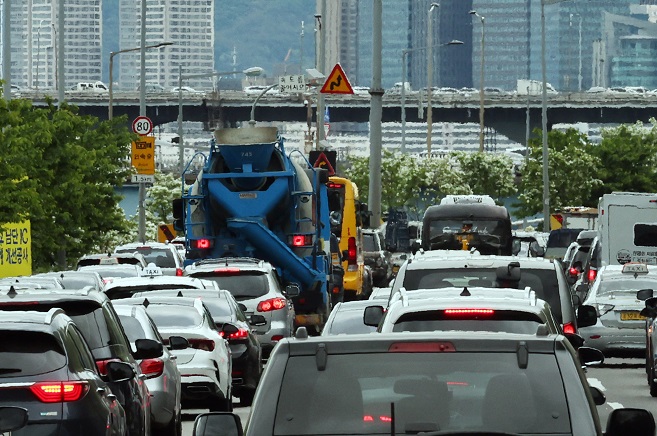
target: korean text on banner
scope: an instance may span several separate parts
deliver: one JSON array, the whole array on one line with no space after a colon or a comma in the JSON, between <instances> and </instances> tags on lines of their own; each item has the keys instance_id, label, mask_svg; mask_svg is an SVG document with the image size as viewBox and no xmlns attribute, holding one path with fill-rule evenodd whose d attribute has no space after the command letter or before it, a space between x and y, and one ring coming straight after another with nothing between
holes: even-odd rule
<instances>
[{"instance_id":1,"label":"korean text on banner","mask_svg":"<svg viewBox=\"0 0 657 436\"><path fill-rule=\"evenodd\" d=\"M4 224L0 230L0 277L19 276L32 275L31 231L30 220L17 223L10 223Z\"/></svg>"}]
</instances>

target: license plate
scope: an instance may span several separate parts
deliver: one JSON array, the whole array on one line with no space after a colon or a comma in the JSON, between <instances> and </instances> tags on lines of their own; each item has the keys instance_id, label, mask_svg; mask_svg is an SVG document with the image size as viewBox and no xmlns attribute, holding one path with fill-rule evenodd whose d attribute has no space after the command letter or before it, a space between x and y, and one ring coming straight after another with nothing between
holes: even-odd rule
<instances>
[{"instance_id":1,"label":"license plate","mask_svg":"<svg viewBox=\"0 0 657 436\"><path fill-rule=\"evenodd\" d=\"M640 313L635 311L626 311L620 313L620 320L623 321L641 320L645 320L644 316L640 315Z\"/></svg>"}]
</instances>

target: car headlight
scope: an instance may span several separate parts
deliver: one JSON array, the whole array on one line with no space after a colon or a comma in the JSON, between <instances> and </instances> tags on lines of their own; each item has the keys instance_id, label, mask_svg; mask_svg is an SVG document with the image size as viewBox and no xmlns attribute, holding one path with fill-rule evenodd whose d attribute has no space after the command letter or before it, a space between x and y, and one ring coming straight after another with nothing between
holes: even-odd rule
<instances>
[{"instance_id":1,"label":"car headlight","mask_svg":"<svg viewBox=\"0 0 657 436\"><path fill-rule=\"evenodd\" d=\"M601 304L599 303L595 305L597 310L598 314L599 317L604 315L613 309L616 306L609 304Z\"/></svg>"}]
</instances>

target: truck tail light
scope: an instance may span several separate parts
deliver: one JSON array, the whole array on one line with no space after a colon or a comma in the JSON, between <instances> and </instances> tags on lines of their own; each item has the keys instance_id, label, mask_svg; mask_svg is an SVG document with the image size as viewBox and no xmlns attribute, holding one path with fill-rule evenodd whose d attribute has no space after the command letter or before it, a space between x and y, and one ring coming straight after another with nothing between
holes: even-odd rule
<instances>
[{"instance_id":1,"label":"truck tail light","mask_svg":"<svg viewBox=\"0 0 657 436\"><path fill-rule=\"evenodd\" d=\"M191 347L198 350L209 351L213 351L215 347L215 343L213 340L207 339L188 339L188 341Z\"/></svg>"},{"instance_id":2,"label":"truck tail light","mask_svg":"<svg viewBox=\"0 0 657 436\"><path fill-rule=\"evenodd\" d=\"M164 367L164 363L162 359L159 358L143 359L139 365L142 372L147 378L154 378L160 376L163 372Z\"/></svg>"},{"instance_id":3,"label":"truck tail light","mask_svg":"<svg viewBox=\"0 0 657 436\"><path fill-rule=\"evenodd\" d=\"M214 242L213 240L205 238L201 238L203 239L192 240L192 246L197 249L209 249L213 248Z\"/></svg>"},{"instance_id":4,"label":"truck tail light","mask_svg":"<svg viewBox=\"0 0 657 436\"><path fill-rule=\"evenodd\" d=\"M348 253L347 259L348 265L355 265L357 262L357 251L356 240L354 236L348 238L348 246L347 255Z\"/></svg>"},{"instance_id":5,"label":"truck tail light","mask_svg":"<svg viewBox=\"0 0 657 436\"><path fill-rule=\"evenodd\" d=\"M294 235L290 236L290 245L297 247L312 246L313 242L313 238L312 235Z\"/></svg>"},{"instance_id":6,"label":"truck tail light","mask_svg":"<svg viewBox=\"0 0 657 436\"><path fill-rule=\"evenodd\" d=\"M275 298L262 301L259 303L256 310L259 312L268 312L285 308L287 304L285 298Z\"/></svg>"},{"instance_id":7,"label":"truck tail light","mask_svg":"<svg viewBox=\"0 0 657 436\"><path fill-rule=\"evenodd\" d=\"M69 402L76 401L83 397L88 390L88 386L87 382L81 381L70 381L68 382L42 382L36 383L30 386L30 389L41 402L46 403L50 403Z\"/></svg>"},{"instance_id":8,"label":"truck tail light","mask_svg":"<svg viewBox=\"0 0 657 436\"><path fill-rule=\"evenodd\" d=\"M574 324L572 322L568 322L563 325L563 330L564 334L574 334L576 333Z\"/></svg>"}]
</instances>

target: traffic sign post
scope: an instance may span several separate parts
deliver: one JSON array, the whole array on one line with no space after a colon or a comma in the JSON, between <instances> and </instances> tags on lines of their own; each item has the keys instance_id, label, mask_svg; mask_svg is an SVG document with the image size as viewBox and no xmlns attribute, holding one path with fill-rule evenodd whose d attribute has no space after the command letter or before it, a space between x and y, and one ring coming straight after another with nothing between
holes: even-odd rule
<instances>
[{"instance_id":1,"label":"traffic sign post","mask_svg":"<svg viewBox=\"0 0 657 436\"><path fill-rule=\"evenodd\" d=\"M153 124L149 117L143 116L139 116L133 120L132 126L133 132L143 136L149 135L153 130Z\"/></svg>"},{"instance_id":2,"label":"traffic sign post","mask_svg":"<svg viewBox=\"0 0 657 436\"><path fill-rule=\"evenodd\" d=\"M304 75L285 75L279 77L279 92L284 93L299 93L304 92L306 88Z\"/></svg>"},{"instance_id":3,"label":"traffic sign post","mask_svg":"<svg viewBox=\"0 0 657 436\"><path fill-rule=\"evenodd\" d=\"M132 142L131 160L132 166L136 169L138 174L151 175L155 174L155 138L151 136L141 136L138 140Z\"/></svg>"}]
</instances>

